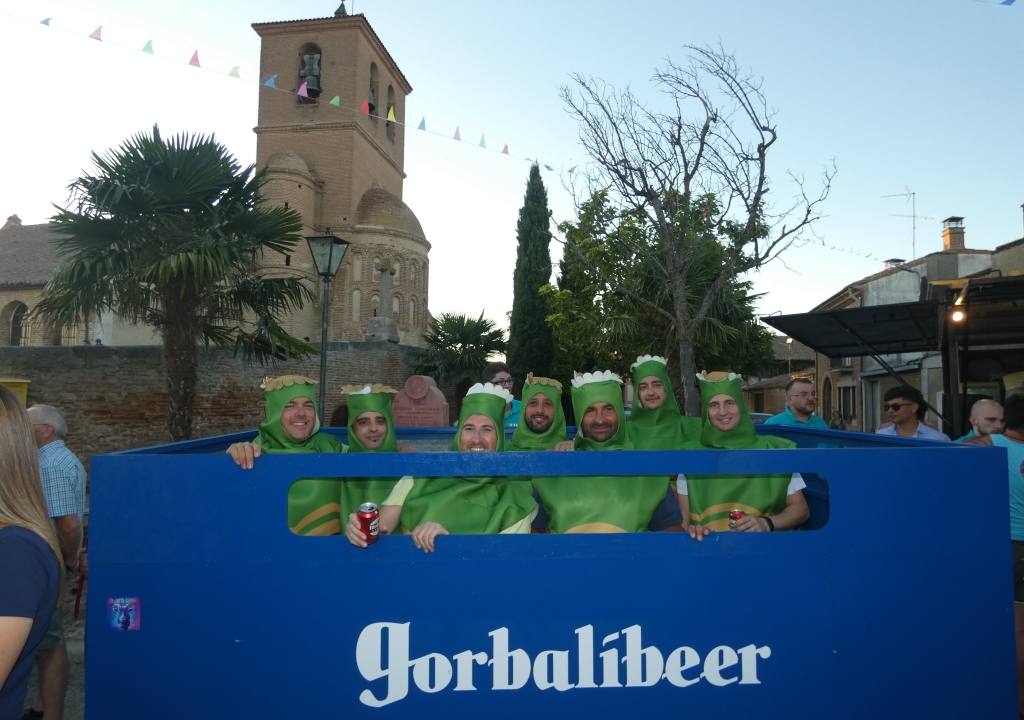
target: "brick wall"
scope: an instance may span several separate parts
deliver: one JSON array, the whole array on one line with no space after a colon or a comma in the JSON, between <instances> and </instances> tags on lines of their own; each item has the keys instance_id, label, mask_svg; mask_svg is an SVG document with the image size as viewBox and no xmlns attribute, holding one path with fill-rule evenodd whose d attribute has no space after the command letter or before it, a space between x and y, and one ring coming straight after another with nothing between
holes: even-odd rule
<instances>
[{"instance_id":1,"label":"brick wall","mask_svg":"<svg viewBox=\"0 0 1024 720\"><path fill-rule=\"evenodd\" d=\"M164 386L162 352L160 347L82 347L46 347L0 348L0 376L30 379L29 402L52 404L66 413L69 423L68 446L86 463L91 454L168 442L166 426L167 394ZM293 373L319 378L319 356L266 367L248 365L225 349L200 350L199 382L194 410L193 437L200 437L256 428L263 415L262 391L258 387L263 376ZM388 343L331 343L328 352L327 419L337 406L338 390L342 384L382 382L399 388L412 372L420 350Z\"/></svg>"}]
</instances>

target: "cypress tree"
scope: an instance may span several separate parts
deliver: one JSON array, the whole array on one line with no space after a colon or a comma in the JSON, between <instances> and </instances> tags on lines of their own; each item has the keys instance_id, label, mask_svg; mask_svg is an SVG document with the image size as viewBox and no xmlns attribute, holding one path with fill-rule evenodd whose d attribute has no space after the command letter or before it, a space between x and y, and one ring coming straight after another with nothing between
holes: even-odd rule
<instances>
[{"instance_id":1,"label":"cypress tree","mask_svg":"<svg viewBox=\"0 0 1024 720\"><path fill-rule=\"evenodd\" d=\"M549 377L553 365L554 351L552 333L546 322L548 311L547 303L539 288L549 283L552 270L549 247L551 236L549 228L550 218L546 191L538 167L535 163L530 170L523 205L520 210L517 228L517 259L514 274L514 297L510 321L507 359L518 390L527 372Z\"/></svg>"}]
</instances>

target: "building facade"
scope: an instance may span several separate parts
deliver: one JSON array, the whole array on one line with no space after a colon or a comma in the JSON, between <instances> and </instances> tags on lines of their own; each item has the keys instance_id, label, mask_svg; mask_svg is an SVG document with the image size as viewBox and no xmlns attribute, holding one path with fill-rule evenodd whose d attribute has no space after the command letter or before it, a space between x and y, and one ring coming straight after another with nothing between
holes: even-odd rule
<instances>
[{"instance_id":1,"label":"building facade","mask_svg":"<svg viewBox=\"0 0 1024 720\"><path fill-rule=\"evenodd\" d=\"M331 233L351 243L331 288L329 341L357 341L377 338L373 330L393 324L391 340L419 347L428 322L429 244L413 211L402 201L406 107L411 85L363 15L346 15L343 5L333 17L253 24L261 39L261 78L275 78L274 87L265 82L260 88L257 134L257 165L268 174L264 194L269 202L294 209L302 215L305 235ZM323 294L307 247L303 246L287 257L265 257L267 271L300 272L311 279L320 298ZM292 335L318 340L321 332L321 308L318 303L288 318L283 325ZM390 274L390 282L382 282L382 272Z\"/></svg>"}]
</instances>

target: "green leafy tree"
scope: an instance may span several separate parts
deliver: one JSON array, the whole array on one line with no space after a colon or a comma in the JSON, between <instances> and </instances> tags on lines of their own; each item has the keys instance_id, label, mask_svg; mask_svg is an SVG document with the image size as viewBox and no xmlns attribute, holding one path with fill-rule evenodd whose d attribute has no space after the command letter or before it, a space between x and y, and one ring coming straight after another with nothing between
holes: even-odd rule
<instances>
[{"instance_id":1,"label":"green leafy tree","mask_svg":"<svg viewBox=\"0 0 1024 720\"><path fill-rule=\"evenodd\" d=\"M539 291L550 282L552 268L550 256L550 212L548 208L547 195L538 167L535 163L530 169L523 205L520 210L517 228L517 258L514 274L514 295L510 321L507 361L514 377L519 382L529 371L545 377L551 374L554 357L552 333L546 321L548 310L546 298Z\"/></svg>"},{"instance_id":2,"label":"green leafy tree","mask_svg":"<svg viewBox=\"0 0 1024 720\"><path fill-rule=\"evenodd\" d=\"M261 271L262 252L291 253L300 237L301 218L294 210L264 207L259 196L265 178L250 166L243 169L229 151L210 136L183 134L165 140L155 126L152 135L137 134L103 156L93 153L94 170L71 183L71 208L59 208L52 220L63 262L49 282L35 313L57 327L83 323L96 313L111 311L130 321L154 327L161 335L169 403L167 427L173 440L190 438L199 361L197 344L229 346L252 362L299 356L316 350L285 333L278 320L313 297L302 278L284 270L271 274Z\"/></svg>"},{"instance_id":3,"label":"green leafy tree","mask_svg":"<svg viewBox=\"0 0 1024 720\"><path fill-rule=\"evenodd\" d=\"M672 327L675 360L688 414L697 414L700 399L690 381L697 369L697 341L728 286L739 276L777 257L819 219L821 205L829 194L835 166L823 170L820 190L809 192L801 177L792 175L794 201L774 208L768 199L782 196L768 168L774 159L779 130L762 90L762 83L740 67L734 57L720 48L688 46L689 62L681 66L670 61L653 75L655 105L645 103L628 88L620 91L599 80L579 75L561 93L568 112L579 122L579 139L592 161L591 168L574 175L574 183L584 186L577 196L585 198L602 188L622 219L633 218L649 243L635 243L636 235L616 235L612 240L625 243L618 254L627 259L638 253L646 254L645 275L640 279L610 274L604 278L663 318ZM669 305L633 289L632 284L654 280L668 293ZM718 254L717 265L708 260Z\"/></svg>"},{"instance_id":4,"label":"green leafy tree","mask_svg":"<svg viewBox=\"0 0 1024 720\"><path fill-rule=\"evenodd\" d=\"M556 338L558 377L567 377L574 371L607 366L625 374L637 355L649 353L668 356L671 368L679 368L673 352L678 340L670 315L673 299L653 259L657 254L657 236L643 215L635 212L618 213L609 201L606 192L597 192L581 205L578 219L558 226L566 241L558 287L545 289L552 309L549 319ZM750 282L734 277L719 293L695 335L695 361L698 367L751 372L771 360L770 333L756 321ZM687 287L691 302L698 302L716 278L726 250L721 243L708 241L702 244ZM684 389L693 386L693 374L678 383L677 391L685 397ZM714 198L706 197L702 202L708 212L714 209Z\"/></svg>"},{"instance_id":5,"label":"green leafy tree","mask_svg":"<svg viewBox=\"0 0 1024 720\"><path fill-rule=\"evenodd\" d=\"M480 372L491 357L506 350L504 332L492 321L484 318L482 312L478 319L455 313L442 313L431 319L425 336L426 350L417 366L417 372L434 376L439 382L459 387L478 380Z\"/></svg>"}]
</instances>

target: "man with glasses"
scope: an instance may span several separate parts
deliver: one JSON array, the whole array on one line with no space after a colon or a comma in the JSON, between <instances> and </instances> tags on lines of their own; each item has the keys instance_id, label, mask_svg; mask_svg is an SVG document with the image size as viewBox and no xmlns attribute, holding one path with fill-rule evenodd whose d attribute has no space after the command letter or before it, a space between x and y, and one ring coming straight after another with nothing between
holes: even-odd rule
<instances>
[{"instance_id":1,"label":"man with glasses","mask_svg":"<svg viewBox=\"0 0 1024 720\"><path fill-rule=\"evenodd\" d=\"M790 380L785 389L787 404L785 410L765 420L765 425L783 425L819 429L829 429L824 420L815 414L817 398L816 391L812 380L798 377Z\"/></svg>"},{"instance_id":2,"label":"man with glasses","mask_svg":"<svg viewBox=\"0 0 1024 720\"><path fill-rule=\"evenodd\" d=\"M513 379L509 367L506 363L498 361L489 363L485 366L481 375L481 380L486 383L490 383L504 389L513 394ZM521 402L513 398L507 406L503 421L505 428L514 428L518 426L521 408Z\"/></svg>"},{"instance_id":3,"label":"man with glasses","mask_svg":"<svg viewBox=\"0 0 1024 720\"><path fill-rule=\"evenodd\" d=\"M926 410L924 398L920 391L910 386L897 386L885 392L883 408L890 422L881 426L876 430L876 434L905 437L942 442L951 442L946 434L923 422Z\"/></svg>"}]
</instances>

